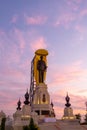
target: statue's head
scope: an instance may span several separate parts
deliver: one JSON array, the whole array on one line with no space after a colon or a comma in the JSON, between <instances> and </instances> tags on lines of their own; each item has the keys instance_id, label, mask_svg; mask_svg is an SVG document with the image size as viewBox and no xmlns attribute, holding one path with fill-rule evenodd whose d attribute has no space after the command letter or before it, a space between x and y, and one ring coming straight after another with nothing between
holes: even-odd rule
<instances>
[{"instance_id":1,"label":"statue's head","mask_svg":"<svg viewBox=\"0 0 87 130\"><path fill-rule=\"evenodd\" d=\"M40 59L43 60L43 56L41 54Z\"/></svg>"}]
</instances>

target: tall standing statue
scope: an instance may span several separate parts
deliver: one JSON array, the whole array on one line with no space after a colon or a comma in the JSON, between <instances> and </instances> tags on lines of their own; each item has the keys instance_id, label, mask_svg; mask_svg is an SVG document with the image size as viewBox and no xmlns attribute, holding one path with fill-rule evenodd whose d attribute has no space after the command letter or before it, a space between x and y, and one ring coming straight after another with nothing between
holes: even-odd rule
<instances>
[{"instance_id":1,"label":"tall standing statue","mask_svg":"<svg viewBox=\"0 0 87 130\"><path fill-rule=\"evenodd\" d=\"M44 49L39 49L35 51L35 55L32 62L33 69L32 67L33 72L32 75L34 76L34 80L35 80L37 87L39 84L40 83L46 83L44 82L46 78L47 62L47 59L48 51Z\"/></svg>"},{"instance_id":2,"label":"tall standing statue","mask_svg":"<svg viewBox=\"0 0 87 130\"><path fill-rule=\"evenodd\" d=\"M44 81L44 74L47 68L45 61L43 60L43 56L40 56L40 60L38 60L37 65L37 69L39 73L39 83L43 83Z\"/></svg>"}]
</instances>

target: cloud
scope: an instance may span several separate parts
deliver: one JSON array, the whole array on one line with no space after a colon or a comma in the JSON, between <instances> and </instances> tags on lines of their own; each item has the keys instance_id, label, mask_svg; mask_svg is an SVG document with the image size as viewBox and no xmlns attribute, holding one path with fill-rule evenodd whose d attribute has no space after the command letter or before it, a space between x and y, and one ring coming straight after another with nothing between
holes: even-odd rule
<instances>
[{"instance_id":1,"label":"cloud","mask_svg":"<svg viewBox=\"0 0 87 130\"><path fill-rule=\"evenodd\" d=\"M87 9L83 9L82 11L81 9L80 16L81 17L86 16L87 14Z\"/></svg>"},{"instance_id":2,"label":"cloud","mask_svg":"<svg viewBox=\"0 0 87 130\"><path fill-rule=\"evenodd\" d=\"M2 64L4 65L8 64L8 66L11 62L18 63L20 60L20 58L22 54L21 53L23 52L24 48L25 44L24 46L25 42L24 37L23 38L22 32L16 29L15 28L15 32L14 30L10 30L8 33L6 32L5 31L3 35L0 35L0 51L1 49L0 54L1 52L0 59L2 60Z\"/></svg>"},{"instance_id":3,"label":"cloud","mask_svg":"<svg viewBox=\"0 0 87 130\"><path fill-rule=\"evenodd\" d=\"M80 93L87 93L87 89L83 89L81 90L77 91Z\"/></svg>"},{"instance_id":4,"label":"cloud","mask_svg":"<svg viewBox=\"0 0 87 130\"><path fill-rule=\"evenodd\" d=\"M19 46L20 48L22 54L25 47L25 43L26 45L25 40L23 34L19 29L15 28L14 31L15 34L19 43Z\"/></svg>"},{"instance_id":5,"label":"cloud","mask_svg":"<svg viewBox=\"0 0 87 130\"><path fill-rule=\"evenodd\" d=\"M66 27L64 28L69 28L70 27L72 22L75 21L76 17L73 13L69 12L64 12L66 13L61 13L60 17L59 15L54 25L56 28L58 26L59 28L60 25Z\"/></svg>"},{"instance_id":6,"label":"cloud","mask_svg":"<svg viewBox=\"0 0 87 130\"><path fill-rule=\"evenodd\" d=\"M6 33L2 30L0 30L0 36L6 35L4 34Z\"/></svg>"},{"instance_id":7,"label":"cloud","mask_svg":"<svg viewBox=\"0 0 87 130\"><path fill-rule=\"evenodd\" d=\"M84 115L85 113L85 104L87 97L87 93L86 91L84 95L84 90L82 88L83 84L86 84L86 81L83 81L83 79L86 79L87 75L87 71L86 69L82 69L83 62L79 60L79 61L74 62L71 64L64 67L60 67L59 69L58 65L57 67L52 64L52 69L53 67L52 74L50 70L49 71L50 73L49 74L51 79L48 83L49 93L50 91L51 98L54 104L54 108L57 116L57 118L61 118L63 115L64 110L66 101L65 102L65 98L67 93L67 91L70 97L70 100L71 106L73 109L73 113L76 114L81 113L79 114ZM58 67L58 69L56 68Z\"/></svg>"},{"instance_id":8,"label":"cloud","mask_svg":"<svg viewBox=\"0 0 87 130\"><path fill-rule=\"evenodd\" d=\"M63 5L61 9L60 7L60 14L58 14L56 21L54 24L55 28L56 27L62 26L67 29L70 28L71 28L76 24L78 23L75 21L79 21L81 18L80 17L82 16L79 16L80 12L79 8L81 3L82 3L82 0L76 0L78 1L72 0L65 0L64 5L64 7Z\"/></svg>"},{"instance_id":9,"label":"cloud","mask_svg":"<svg viewBox=\"0 0 87 130\"><path fill-rule=\"evenodd\" d=\"M75 62L70 65L64 67L60 67L60 68L55 66L55 64L53 65L52 63L52 71L49 70L48 74L48 78L50 75L50 81L48 82L50 85L51 86L55 86L55 87L59 85L64 85L66 83L67 84L71 82L75 82L73 81L77 82L84 79L81 77L83 77L87 75L87 70L82 69L81 64L82 66L82 62L80 61L76 61L78 62ZM51 65L50 68L48 69L51 69Z\"/></svg>"},{"instance_id":10,"label":"cloud","mask_svg":"<svg viewBox=\"0 0 87 130\"><path fill-rule=\"evenodd\" d=\"M21 72L22 71L16 70L16 71L11 69L10 71L9 69L7 73L6 70L0 74L0 87L1 85L0 90L0 95L1 99L0 97L1 108L3 108L3 101L5 105L5 101L8 105L9 102L14 102L12 101L16 100L16 102L19 97L23 97L25 92L27 88L29 88L30 83L27 82L29 82L28 78L26 74ZM12 108L8 107L9 110Z\"/></svg>"},{"instance_id":11,"label":"cloud","mask_svg":"<svg viewBox=\"0 0 87 130\"><path fill-rule=\"evenodd\" d=\"M16 110L17 104L18 99L20 98L22 103L23 106L23 103L24 99L25 101L24 96L26 90L24 89L29 87L29 84L27 84L19 82L15 81L17 82L12 81L14 82L7 80L8 81L4 80L6 81L2 81L2 84L0 81L0 87L1 85L0 90L0 98L1 96L0 101L0 108L4 110L3 111L8 115L12 115ZM5 107L8 106L7 108Z\"/></svg>"},{"instance_id":12,"label":"cloud","mask_svg":"<svg viewBox=\"0 0 87 130\"><path fill-rule=\"evenodd\" d=\"M23 65L22 69L21 66L24 64L26 64L26 67L29 69L28 62L29 57L28 56L26 53L24 53L27 47L26 44L26 39L28 39L28 35L27 31L26 34L23 31L16 28L11 30L7 31L9 32L5 32L2 30L0 34L0 62L1 60L0 67L0 100L0 106L6 114L13 114L13 111L14 113L16 109L16 105L15 103L17 102L18 98L24 96L25 89L29 88L30 83L29 85L28 81L29 83L29 72L30 70L25 71L27 70L26 69ZM26 57L23 59L24 55ZM6 107L6 106L8 106L7 110ZM25 38L24 33L26 36ZM24 62L27 61L27 63Z\"/></svg>"},{"instance_id":13,"label":"cloud","mask_svg":"<svg viewBox=\"0 0 87 130\"><path fill-rule=\"evenodd\" d=\"M75 26L76 31L77 31L82 34L84 34L84 33L86 30L83 26L78 24L78 25Z\"/></svg>"},{"instance_id":14,"label":"cloud","mask_svg":"<svg viewBox=\"0 0 87 130\"><path fill-rule=\"evenodd\" d=\"M69 8L75 11L77 11L79 9L80 5L83 1L84 0L66 0L66 2Z\"/></svg>"},{"instance_id":15,"label":"cloud","mask_svg":"<svg viewBox=\"0 0 87 130\"><path fill-rule=\"evenodd\" d=\"M11 23L16 23L18 19L18 15L14 15L11 20Z\"/></svg>"},{"instance_id":16,"label":"cloud","mask_svg":"<svg viewBox=\"0 0 87 130\"><path fill-rule=\"evenodd\" d=\"M30 16L32 17L25 15L25 20L28 25L30 24L35 25L41 25L45 23L46 23L47 19L47 17L45 16Z\"/></svg>"},{"instance_id":17,"label":"cloud","mask_svg":"<svg viewBox=\"0 0 87 130\"><path fill-rule=\"evenodd\" d=\"M5 69L1 70L0 77L5 78L6 76L8 80L8 76L10 80L16 80L17 82L17 80L22 82L25 81L25 77L24 74L26 74L22 71L15 69L13 69L9 67L10 68L3 68ZM20 81L20 79L21 79L21 80Z\"/></svg>"},{"instance_id":18,"label":"cloud","mask_svg":"<svg viewBox=\"0 0 87 130\"><path fill-rule=\"evenodd\" d=\"M31 66L30 62L31 64L31 59L29 58L27 58L24 63L20 64L20 68L22 69L26 68L28 71L29 69L30 64Z\"/></svg>"},{"instance_id":19,"label":"cloud","mask_svg":"<svg viewBox=\"0 0 87 130\"><path fill-rule=\"evenodd\" d=\"M30 48L29 47L29 41L31 38L28 33L28 31L25 32L17 28L13 28L15 29L12 29L7 32L1 31L0 40L0 59L2 62L0 65L0 66L5 67L9 67L11 65L12 67L15 63L16 67L17 65L19 66L20 62L22 65L22 60L25 61L23 60L27 60L27 58L29 59L28 55L29 53ZM21 58L25 56L26 55L26 58L21 60ZM27 53L27 55L25 54Z\"/></svg>"},{"instance_id":20,"label":"cloud","mask_svg":"<svg viewBox=\"0 0 87 130\"><path fill-rule=\"evenodd\" d=\"M12 114L16 109L16 105L18 98L24 96L25 89L29 87L28 80L29 82L30 60L30 56L33 54L27 53L31 50L35 51L36 50L40 48L47 48L48 46L47 41L43 38L45 37L36 36L32 34L30 38L30 33L29 36L27 31L26 33L16 28L13 30L11 30L11 32L6 33L1 33L0 38L0 48L1 52L0 59L2 61L0 65L1 69L0 70L1 74L0 72L0 94L1 98L0 100L1 104L0 105L6 113L8 113ZM75 81L76 82L82 80L82 77L86 75L87 75L87 73L86 69L82 69L82 63L80 60L78 63L78 61L64 67L59 67L55 62L55 66L52 62L50 65L51 71L49 69L49 76L51 80L50 81L48 84L48 87L51 93L53 91L51 94L54 103L54 107L58 116L62 116L63 114L63 110L65 102L66 91L68 91L73 93L75 88L73 87L75 86L68 84L73 81ZM72 103L72 104L76 111L77 110L82 110L78 104L77 108L75 107L76 103L75 104L73 103L76 99L80 97L80 96L73 98ZM55 53L54 51L51 56L54 56L54 52ZM29 39L30 42L25 42ZM5 106L8 106L7 110ZM33 41L32 39L31 37L33 37ZM70 96L71 98L72 100L72 96ZM85 99L84 97L83 102ZM24 100L23 98L22 103ZM4 106L3 101L5 104ZM78 101L81 102L81 100ZM2 68L1 66L2 63Z\"/></svg>"},{"instance_id":21,"label":"cloud","mask_svg":"<svg viewBox=\"0 0 87 130\"><path fill-rule=\"evenodd\" d=\"M54 94L53 92L49 94L51 94L51 98L54 100L52 100L54 105L54 108L57 118L62 118L63 114L64 114L64 110L66 102L65 98L66 96L66 91L65 93L63 89L62 89L58 91L57 90ZM68 93L69 97L70 97L70 101L72 109L73 109L73 113L74 115L80 113L81 115L85 114L85 105L86 97L85 97L78 95L79 96L75 95L72 91L72 93Z\"/></svg>"},{"instance_id":22,"label":"cloud","mask_svg":"<svg viewBox=\"0 0 87 130\"><path fill-rule=\"evenodd\" d=\"M45 48L43 49L47 48L47 44L44 38L42 37L40 37L35 40L31 42L30 46L33 51L36 51L38 49Z\"/></svg>"},{"instance_id":23,"label":"cloud","mask_svg":"<svg viewBox=\"0 0 87 130\"><path fill-rule=\"evenodd\" d=\"M78 1L72 0L66 0L65 5L64 3L65 6L61 7L65 9L60 9L60 14L58 14L58 15L55 22L54 23L55 28L56 27L60 27L61 26L65 28L65 29L69 29L69 28L78 30L79 31L84 31L85 30L83 22L83 20L87 14L87 9L85 8L80 8L81 4L82 4L83 0L76 0Z\"/></svg>"}]
</instances>

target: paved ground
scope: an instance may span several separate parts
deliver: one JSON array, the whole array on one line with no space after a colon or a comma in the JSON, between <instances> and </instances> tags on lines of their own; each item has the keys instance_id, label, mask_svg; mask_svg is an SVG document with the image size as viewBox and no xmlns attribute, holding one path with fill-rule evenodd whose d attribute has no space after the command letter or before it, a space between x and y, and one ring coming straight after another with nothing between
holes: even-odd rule
<instances>
[{"instance_id":1,"label":"paved ground","mask_svg":"<svg viewBox=\"0 0 87 130\"><path fill-rule=\"evenodd\" d=\"M43 130L60 130L59 125L58 127L56 123L44 123L40 125L40 129Z\"/></svg>"},{"instance_id":2,"label":"paved ground","mask_svg":"<svg viewBox=\"0 0 87 130\"><path fill-rule=\"evenodd\" d=\"M87 130L87 126L85 124L84 126L80 125L77 121L62 121L60 120L54 123L43 123L39 125L41 130Z\"/></svg>"}]
</instances>

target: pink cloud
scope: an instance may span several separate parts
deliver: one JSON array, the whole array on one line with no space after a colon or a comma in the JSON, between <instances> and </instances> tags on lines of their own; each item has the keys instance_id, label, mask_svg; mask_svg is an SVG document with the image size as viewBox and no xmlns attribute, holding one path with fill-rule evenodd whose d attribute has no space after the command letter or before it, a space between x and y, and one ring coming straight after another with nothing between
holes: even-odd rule
<instances>
[{"instance_id":1,"label":"pink cloud","mask_svg":"<svg viewBox=\"0 0 87 130\"><path fill-rule=\"evenodd\" d=\"M37 49L44 48L44 49L47 48L47 44L44 38L43 37L39 37L39 38L31 42L30 46L33 51L36 51Z\"/></svg>"},{"instance_id":2,"label":"pink cloud","mask_svg":"<svg viewBox=\"0 0 87 130\"><path fill-rule=\"evenodd\" d=\"M12 100L14 101L7 101L4 105L3 103L1 104L0 105L3 109L4 113L5 111L6 116L11 115L9 116L13 116L13 114L16 110L17 106L17 100ZM8 106L7 108L5 107Z\"/></svg>"},{"instance_id":3,"label":"pink cloud","mask_svg":"<svg viewBox=\"0 0 87 130\"><path fill-rule=\"evenodd\" d=\"M55 26L60 26L61 25L67 28L70 26L71 22L73 22L75 19L75 15L72 13L64 13L60 15L57 20L55 24Z\"/></svg>"},{"instance_id":4,"label":"pink cloud","mask_svg":"<svg viewBox=\"0 0 87 130\"><path fill-rule=\"evenodd\" d=\"M9 67L10 68L7 68L3 70L2 69L0 76L1 74L2 78L4 77L6 81L7 78L8 82L10 78L10 83L12 81L16 82L15 81L17 82L18 81L22 83L26 81L25 76L23 72L15 69L13 69Z\"/></svg>"},{"instance_id":5,"label":"pink cloud","mask_svg":"<svg viewBox=\"0 0 87 130\"><path fill-rule=\"evenodd\" d=\"M62 88L61 90L59 90L54 93L52 91L51 96L51 97L53 100L55 113L56 113L57 118L62 118L63 114L64 114L64 110L66 102L65 100L66 94ZM84 113L85 115L85 105L86 97L80 96L81 95L78 96L73 93L68 93L70 98L71 107L73 108L73 113L74 115L79 113L83 115Z\"/></svg>"},{"instance_id":6,"label":"pink cloud","mask_svg":"<svg viewBox=\"0 0 87 130\"><path fill-rule=\"evenodd\" d=\"M83 26L79 25L76 25L75 28L77 32L78 30L78 32L83 34L86 30Z\"/></svg>"},{"instance_id":7,"label":"pink cloud","mask_svg":"<svg viewBox=\"0 0 87 130\"><path fill-rule=\"evenodd\" d=\"M19 90L22 92L20 96L20 93L17 93L17 91L13 90L15 91L10 91L10 90L9 88L8 92L3 91L2 93L0 89L0 98L1 96L0 101L0 105L1 111L3 108L3 112L4 111L6 115L11 115L12 117L13 113L15 113L17 107L17 103L20 97L21 101L23 107L23 103L25 99L24 96L24 94L25 90ZM7 108L5 107L8 106ZM16 97L15 95L16 94ZM3 102L4 102L4 103L3 104Z\"/></svg>"},{"instance_id":8,"label":"pink cloud","mask_svg":"<svg viewBox=\"0 0 87 130\"><path fill-rule=\"evenodd\" d=\"M28 24L39 25L40 23L40 25L45 23L47 21L47 17L45 16L35 16L33 17L25 16L26 23Z\"/></svg>"},{"instance_id":9,"label":"pink cloud","mask_svg":"<svg viewBox=\"0 0 87 130\"><path fill-rule=\"evenodd\" d=\"M6 57L3 57L3 62L2 62L4 65L4 61L7 65L6 69L7 68L9 68L12 63L16 63L16 64L20 63L21 54L18 50L17 44L14 44L14 40L13 43L11 46L10 52L9 49L6 53ZM5 48L5 45L3 45L3 48Z\"/></svg>"},{"instance_id":10,"label":"pink cloud","mask_svg":"<svg viewBox=\"0 0 87 130\"><path fill-rule=\"evenodd\" d=\"M78 1L72 0L67 0L66 3L67 10L64 10L64 13L63 10L60 10L60 14L57 19L55 23L54 24L55 27L64 26L62 27L68 28L73 26L74 29L74 27L78 29L78 27L75 27L79 25L75 25L77 20L79 24L79 21L80 23L82 19L83 21L83 16L87 15L87 9L82 9L80 10L79 8L81 4L83 1L84 0L76 0Z\"/></svg>"},{"instance_id":11,"label":"pink cloud","mask_svg":"<svg viewBox=\"0 0 87 130\"><path fill-rule=\"evenodd\" d=\"M87 71L86 69L82 69L82 63L84 62L80 61L77 61L73 63L72 64L67 66L63 68L63 67L58 69L55 67L53 67L53 63L51 67L56 69L53 69L54 74L53 76L53 73L51 73L49 74L51 78L51 82L48 83L48 87L50 88L51 99L53 100L54 104L54 106L57 117L61 118L63 115L63 113L66 101L65 100L66 93L68 92L71 99L70 102L72 105L73 110L74 112L72 113L76 114L79 113L83 115L84 113L85 115L85 102L87 98L87 93L86 91L84 96L84 90L82 91L83 93L82 95L81 91L82 89L79 85L78 87L78 82L80 86L81 82L82 82L82 86L84 82L85 85L85 82L83 81L84 77L87 77ZM57 111L61 110L60 111L60 112Z\"/></svg>"},{"instance_id":12,"label":"pink cloud","mask_svg":"<svg viewBox=\"0 0 87 130\"><path fill-rule=\"evenodd\" d=\"M22 64L20 64L20 68L22 69L25 68L29 70L29 66L31 66L30 62L31 64L31 59L26 59L28 60L24 60L26 61Z\"/></svg>"},{"instance_id":13,"label":"pink cloud","mask_svg":"<svg viewBox=\"0 0 87 130\"><path fill-rule=\"evenodd\" d=\"M22 31L16 28L13 30L11 30L7 33L1 33L0 38L0 49L1 51L0 52L2 57L0 58L4 57L3 58L2 64L8 64L8 65L13 62L15 63L19 63L20 62L20 58L23 53L24 52L26 43L24 35ZM5 50L6 48L6 52Z\"/></svg>"},{"instance_id":14,"label":"pink cloud","mask_svg":"<svg viewBox=\"0 0 87 130\"><path fill-rule=\"evenodd\" d=\"M0 55L2 56L0 57L2 61L1 66L5 67L6 66L6 68L10 65L11 62L14 61L14 62L19 62L19 56L18 56L15 48L13 49L12 47L10 51L9 50L10 48L8 50L7 43L5 41L8 38L4 37L4 39L2 40L0 39L0 49L1 51L0 52L1 54ZM5 51L5 48L7 48L7 51ZM14 54L15 51L16 53ZM2 58L4 59L2 60ZM16 54L16 55L15 55Z\"/></svg>"},{"instance_id":15,"label":"pink cloud","mask_svg":"<svg viewBox=\"0 0 87 130\"><path fill-rule=\"evenodd\" d=\"M17 103L17 102L20 97L22 104L23 106L23 102L25 99L24 98L25 90L26 92L25 88L30 86L28 84L27 86L22 83L18 83L18 81L15 85L13 82L12 84L10 80L9 82L7 81L8 82L4 81L7 83L2 82L4 83L0 84L1 87L2 85L2 88L0 88L0 98L1 96L0 101L0 108L4 110L3 111L8 115L10 114L11 115L16 111ZM5 107L8 106L7 108Z\"/></svg>"},{"instance_id":16,"label":"pink cloud","mask_svg":"<svg viewBox=\"0 0 87 130\"><path fill-rule=\"evenodd\" d=\"M5 35L5 32L2 30L0 30L0 35Z\"/></svg>"},{"instance_id":17,"label":"pink cloud","mask_svg":"<svg viewBox=\"0 0 87 130\"><path fill-rule=\"evenodd\" d=\"M14 31L19 43L19 46L21 50L22 53L23 51L23 50L25 47L25 40L22 33L19 29L15 28Z\"/></svg>"},{"instance_id":18,"label":"pink cloud","mask_svg":"<svg viewBox=\"0 0 87 130\"><path fill-rule=\"evenodd\" d=\"M87 15L87 9L83 9L80 13L80 17L83 16Z\"/></svg>"},{"instance_id":19,"label":"pink cloud","mask_svg":"<svg viewBox=\"0 0 87 130\"><path fill-rule=\"evenodd\" d=\"M54 106L54 108L55 114L57 119L61 119L63 115L63 108L62 108L58 106Z\"/></svg>"},{"instance_id":20,"label":"pink cloud","mask_svg":"<svg viewBox=\"0 0 87 130\"><path fill-rule=\"evenodd\" d=\"M73 0L67 0L66 2L68 6L69 7L71 7L69 8L75 11L77 11L79 9L80 5L83 1L84 0L75 0L77 1Z\"/></svg>"},{"instance_id":21,"label":"pink cloud","mask_svg":"<svg viewBox=\"0 0 87 130\"><path fill-rule=\"evenodd\" d=\"M0 73L0 92L0 97L1 95L0 102L0 106L8 115L8 113L13 114L13 111L14 113L16 109L16 105L12 103L18 100L16 99L22 96L24 97L24 90L28 88L29 88L30 82L29 84L30 66L30 61L29 57L27 57L27 52L23 55L23 53L25 50L30 51L28 50L32 48L36 49L38 47L46 48L47 46L47 45L44 38L42 37L36 39L38 40L34 40L32 41L33 45L28 45L31 43L27 42L27 49L26 48L26 41L29 41L29 38L30 38L30 42L33 36L29 37L27 37L31 35L30 34L28 35L28 32L24 33L24 32L16 28L14 30L10 30L8 33L4 33L4 36L2 32L1 31L0 40L0 60L2 61L0 65L1 70ZM23 56L24 56L27 58L24 59L22 57ZM3 101L6 104L4 105L3 106ZM6 110L6 106L10 106L7 108ZM31 48L28 47L32 46L31 47ZM20 59L22 58L22 60Z\"/></svg>"},{"instance_id":22,"label":"pink cloud","mask_svg":"<svg viewBox=\"0 0 87 130\"><path fill-rule=\"evenodd\" d=\"M18 19L18 16L16 15L14 15L11 20L11 23L16 23Z\"/></svg>"},{"instance_id":23,"label":"pink cloud","mask_svg":"<svg viewBox=\"0 0 87 130\"><path fill-rule=\"evenodd\" d=\"M83 80L83 76L84 78L87 74L87 70L82 69L81 64L82 64L80 60L79 62L72 63L72 64L67 66L63 68L59 68L59 70L55 65L54 68L52 63L52 67L53 71L50 71L49 69L48 76L50 75L50 79L51 79L49 82L49 86L58 86L60 83L61 85L66 83L67 84L73 81L74 82L75 80L75 82ZM53 73L54 71L54 75Z\"/></svg>"}]
</instances>

